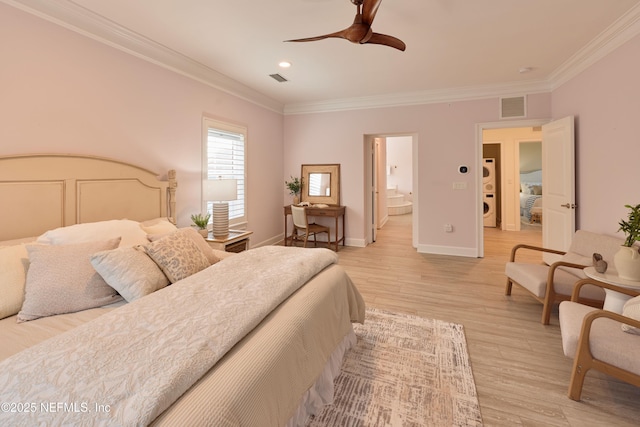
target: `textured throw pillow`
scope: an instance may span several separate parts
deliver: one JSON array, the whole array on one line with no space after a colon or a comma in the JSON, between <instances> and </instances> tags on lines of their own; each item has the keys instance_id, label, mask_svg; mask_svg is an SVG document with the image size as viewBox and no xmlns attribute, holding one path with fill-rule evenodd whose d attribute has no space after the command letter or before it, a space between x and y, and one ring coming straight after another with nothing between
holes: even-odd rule
<instances>
[{"instance_id":1,"label":"textured throw pillow","mask_svg":"<svg viewBox=\"0 0 640 427\"><path fill-rule=\"evenodd\" d=\"M140 223L140 226L145 233L149 235L167 234L168 233L177 231L177 227L166 218L157 218L152 220L148 220Z\"/></svg>"},{"instance_id":2,"label":"textured throw pillow","mask_svg":"<svg viewBox=\"0 0 640 427\"><path fill-rule=\"evenodd\" d=\"M640 296L637 296L627 301L624 305L622 315L636 320L640 320ZM640 329L626 324L622 324L622 331L630 333L640 335Z\"/></svg>"},{"instance_id":3,"label":"textured throw pillow","mask_svg":"<svg viewBox=\"0 0 640 427\"><path fill-rule=\"evenodd\" d=\"M211 247L200 233L191 227L186 227L177 229L177 233L183 234L194 242L203 253L211 265L215 264L221 259ZM149 240L153 242L165 237L171 233L166 233L164 234L151 234L147 236Z\"/></svg>"},{"instance_id":4,"label":"textured throw pillow","mask_svg":"<svg viewBox=\"0 0 640 427\"><path fill-rule=\"evenodd\" d=\"M163 288L169 284L168 279L155 262L140 247L122 247L114 250L98 252L91 256L91 263L95 269L99 273L109 286L115 289L126 301L130 302Z\"/></svg>"},{"instance_id":5,"label":"textured throw pillow","mask_svg":"<svg viewBox=\"0 0 640 427\"><path fill-rule=\"evenodd\" d=\"M91 242L66 245L27 245L29 256L30 265L26 275L25 298L22 308L18 314L18 323L52 315L79 311L112 303L123 299L102 278L91 265L90 256L99 251L115 249L120 242L120 238L105 241Z\"/></svg>"},{"instance_id":6,"label":"textured throw pillow","mask_svg":"<svg viewBox=\"0 0 640 427\"><path fill-rule=\"evenodd\" d=\"M172 284L184 278L196 273L209 266L210 264L205 256L195 243L183 233L176 232L149 244L145 248L148 254L163 271Z\"/></svg>"},{"instance_id":7,"label":"textured throw pillow","mask_svg":"<svg viewBox=\"0 0 640 427\"><path fill-rule=\"evenodd\" d=\"M18 245L0 248L0 319L14 315L19 312L24 300L24 292L26 273L29 264L28 253L25 245Z\"/></svg>"},{"instance_id":8,"label":"textured throw pillow","mask_svg":"<svg viewBox=\"0 0 640 427\"><path fill-rule=\"evenodd\" d=\"M148 242L146 234L142 229L139 222L124 219L122 220L112 220L89 223L76 224L51 230L38 237L37 242L40 243L57 245L87 242L103 241L119 237L121 238L120 246L127 247L138 245L143 245Z\"/></svg>"}]
</instances>

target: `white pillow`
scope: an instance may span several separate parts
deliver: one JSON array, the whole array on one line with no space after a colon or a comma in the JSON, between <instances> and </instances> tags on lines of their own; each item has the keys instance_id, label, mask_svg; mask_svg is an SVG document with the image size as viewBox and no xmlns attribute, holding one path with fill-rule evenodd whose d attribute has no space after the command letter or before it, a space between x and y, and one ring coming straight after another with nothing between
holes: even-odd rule
<instances>
[{"instance_id":1,"label":"white pillow","mask_svg":"<svg viewBox=\"0 0 640 427\"><path fill-rule=\"evenodd\" d=\"M625 303L623 307L622 315L636 320L640 320L640 296L635 296L637 297L632 298ZM640 335L640 329L626 324L622 324L622 331L630 333Z\"/></svg>"},{"instance_id":2,"label":"white pillow","mask_svg":"<svg viewBox=\"0 0 640 427\"><path fill-rule=\"evenodd\" d=\"M27 245L30 264L26 277L24 302L17 318L18 322L22 322L53 315L80 311L113 303L122 299L120 295L103 280L90 263L90 256L99 251L115 249L121 240L117 238L106 241L90 242L66 245Z\"/></svg>"},{"instance_id":3,"label":"white pillow","mask_svg":"<svg viewBox=\"0 0 640 427\"><path fill-rule=\"evenodd\" d=\"M163 271L172 284L182 279L198 272L211 265L203 253L193 241L183 233L176 232L149 244L145 248L146 252Z\"/></svg>"},{"instance_id":4,"label":"white pillow","mask_svg":"<svg viewBox=\"0 0 640 427\"><path fill-rule=\"evenodd\" d=\"M19 312L24 300L24 293L26 274L29 264L28 253L25 245L18 245L0 248L0 319L14 315Z\"/></svg>"},{"instance_id":5,"label":"white pillow","mask_svg":"<svg viewBox=\"0 0 640 427\"><path fill-rule=\"evenodd\" d=\"M40 243L57 245L78 243L112 239L119 237L121 238L120 247L129 247L148 243L145 232L141 228L139 223L135 221L123 219L124 220L112 220L89 223L77 224L48 231L38 237L37 242Z\"/></svg>"},{"instance_id":6,"label":"white pillow","mask_svg":"<svg viewBox=\"0 0 640 427\"><path fill-rule=\"evenodd\" d=\"M91 256L91 263L107 284L116 290L126 301L130 302L163 288L169 284L169 280L154 261L147 255L141 247L122 247L118 249L98 252Z\"/></svg>"},{"instance_id":7,"label":"white pillow","mask_svg":"<svg viewBox=\"0 0 640 427\"><path fill-rule=\"evenodd\" d=\"M157 219L148 220L140 223L140 226L145 233L152 235L165 234L176 231L177 227L166 218L155 218Z\"/></svg>"}]
</instances>

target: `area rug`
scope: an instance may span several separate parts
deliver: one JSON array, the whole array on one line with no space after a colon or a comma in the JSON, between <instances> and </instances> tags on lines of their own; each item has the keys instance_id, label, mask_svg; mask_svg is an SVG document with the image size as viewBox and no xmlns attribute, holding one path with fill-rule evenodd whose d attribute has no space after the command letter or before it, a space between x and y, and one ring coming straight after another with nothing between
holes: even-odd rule
<instances>
[{"instance_id":1,"label":"area rug","mask_svg":"<svg viewBox=\"0 0 640 427\"><path fill-rule=\"evenodd\" d=\"M353 325L359 342L347 353L341 373L335 381L335 394L334 403L327 406L307 423L307 427L352 426L372 427L393 426L483 426L472 370L469 362L463 325L367 308L365 325Z\"/></svg>"}]
</instances>

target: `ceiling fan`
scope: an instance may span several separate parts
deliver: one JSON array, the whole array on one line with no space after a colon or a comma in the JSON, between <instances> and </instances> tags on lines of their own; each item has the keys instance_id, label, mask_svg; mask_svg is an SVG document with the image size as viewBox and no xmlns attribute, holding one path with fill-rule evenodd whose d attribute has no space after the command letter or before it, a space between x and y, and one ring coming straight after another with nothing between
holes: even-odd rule
<instances>
[{"instance_id":1,"label":"ceiling fan","mask_svg":"<svg viewBox=\"0 0 640 427\"><path fill-rule=\"evenodd\" d=\"M285 40L288 42L304 42L320 40L328 38L342 38L358 44L376 44L389 46L402 51L406 49L405 43L398 39L392 36L376 33L372 31L371 26L382 0L350 0L357 8L357 12L352 25L344 30L320 36L293 40Z\"/></svg>"}]
</instances>

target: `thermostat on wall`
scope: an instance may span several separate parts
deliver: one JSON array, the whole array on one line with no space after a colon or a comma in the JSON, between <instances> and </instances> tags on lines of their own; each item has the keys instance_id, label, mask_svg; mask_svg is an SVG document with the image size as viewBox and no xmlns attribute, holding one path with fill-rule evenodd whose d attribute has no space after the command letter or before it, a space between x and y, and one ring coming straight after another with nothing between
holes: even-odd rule
<instances>
[{"instance_id":1,"label":"thermostat on wall","mask_svg":"<svg viewBox=\"0 0 640 427\"><path fill-rule=\"evenodd\" d=\"M469 169L466 165L461 165L460 167L459 165L458 171L460 174L464 174L468 173Z\"/></svg>"}]
</instances>

